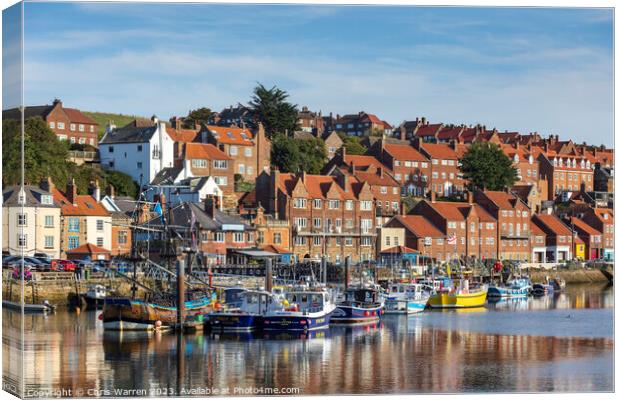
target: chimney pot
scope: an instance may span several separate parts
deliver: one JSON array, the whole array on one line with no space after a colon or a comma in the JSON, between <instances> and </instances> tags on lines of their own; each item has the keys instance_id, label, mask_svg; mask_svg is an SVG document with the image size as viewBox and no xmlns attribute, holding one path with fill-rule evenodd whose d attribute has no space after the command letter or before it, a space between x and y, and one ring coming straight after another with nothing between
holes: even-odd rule
<instances>
[{"instance_id":1,"label":"chimney pot","mask_svg":"<svg viewBox=\"0 0 620 400\"><path fill-rule=\"evenodd\" d=\"M436 194L434 190L431 190L431 203L435 203L436 201Z\"/></svg>"}]
</instances>

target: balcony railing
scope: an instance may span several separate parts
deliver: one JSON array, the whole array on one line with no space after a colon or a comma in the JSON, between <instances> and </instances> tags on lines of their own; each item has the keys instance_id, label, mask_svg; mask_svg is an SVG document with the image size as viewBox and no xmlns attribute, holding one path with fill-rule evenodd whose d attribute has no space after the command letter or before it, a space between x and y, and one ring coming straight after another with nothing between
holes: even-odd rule
<instances>
[{"instance_id":1,"label":"balcony railing","mask_svg":"<svg viewBox=\"0 0 620 400\"><path fill-rule=\"evenodd\" d=\"M93 161L97 159L98 159L98 152L94 151L84 151L73 150L69 151L69 158L72 159L81 159L85 161Z\"/></svg>"}]
</instances>

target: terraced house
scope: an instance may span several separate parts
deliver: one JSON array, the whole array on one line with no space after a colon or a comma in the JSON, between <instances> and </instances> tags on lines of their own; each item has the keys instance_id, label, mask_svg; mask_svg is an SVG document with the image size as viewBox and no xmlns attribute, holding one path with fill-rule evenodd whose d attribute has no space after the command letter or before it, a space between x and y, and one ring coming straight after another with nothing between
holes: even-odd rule
<instances>
[{"instance_id":1,"label":"terraced house","mask_svg":"<svg viewBox=\"0 0 620 400\"><path fill-rule=\"evenodd\" d=\"M291 251L298 260L309 259L319 259L324 254L330 262L341 263L348 256L355 262L373 259L375 254L376 227L374 223L375 215L374 198L369 184L352 179L344 174L337 177L331 176L311 175L303 173L297 175L275 171L270 174L264 173L259 176L256 187L256 201L265 207L265 211L278 219L291 221Z\"/></svg>"},{"instance_id":2,"label":"terraced house","mask_svg":"<svg viewBox=\"0 0 620 400\"><path fill-rule=\"evenodd\" d=\"M68 182L64 193L52 185L49 191L53 194L54 201L61 206L60 237L60 258L66 258L67 252L87 244L92 244L109 252L112 245L111 241L112 235L112 216L101 203L99 203L92 195L78 195L74 179Z\"/></svg>"},{"instance_id":3,"label":"terraced house","mask_svg":"<svg viewBox=\"0 0 620 400\"><path fill-rule=\"evenodd\" d=\"M51 258L58 258L60 254L60 207L54 200L52 194L48 191L35 186L25 185L22 191L19 186L7 186L3 192L3 236L2 250L12 255L22 255L31 256L35 253L45 253Z\"/></svg>"}]
</instances>

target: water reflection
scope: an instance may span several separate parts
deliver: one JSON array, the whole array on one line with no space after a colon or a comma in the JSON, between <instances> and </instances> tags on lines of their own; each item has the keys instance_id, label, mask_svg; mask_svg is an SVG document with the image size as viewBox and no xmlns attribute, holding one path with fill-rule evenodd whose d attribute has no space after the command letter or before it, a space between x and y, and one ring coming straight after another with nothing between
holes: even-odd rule
<instances>
[{"instance_id":1,"label":"water reflection","mask_svg":"<svg viewBox=\"0 0 620 400\"><path fill-rule=\"evenodd\" d=\"M26 380L28 388L59 389L85 389L141 388L161 391L147 394L165 394L180 388L206 388L299 387L302 394L460 392L475 391L609 391L613 389L613 339L608 330L610 325L591 323L592 319L612 319L612 309L603 309L613 304L613 290L572 289L554 298L501 303L483 309L466 312L430 312L408 317L394 316L372 325L348 327L336 326L324 331L295 335L277 333L235 334L209 333L182 336L166 333L120 333L104 332L95 312L77 314L62 312L48 316L26 315L23 321L29 330L26 334L24 360L28 367ZM3 310L3 344L10 345L3 358L5 377L16 378L8 369L19 357L18 342L21 319L18 314ZM544 324L555 319L568 324L578 335L560 334ZM513 325L527 326L536 334L514 334ZM566 319L566 309L572 317Z\"/></svg>"}]
</instances>

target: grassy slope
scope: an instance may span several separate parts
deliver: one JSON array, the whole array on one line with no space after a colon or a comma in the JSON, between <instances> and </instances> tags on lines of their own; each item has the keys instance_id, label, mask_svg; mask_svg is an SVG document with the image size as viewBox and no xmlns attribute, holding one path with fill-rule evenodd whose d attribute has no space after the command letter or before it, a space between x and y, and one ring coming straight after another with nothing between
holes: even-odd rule
<instances>
[{"instance_id":1,"label":"grassy slope","mask_svg":"<svg viewBox=\"0 0 620 400\"><path fill-rule=\"evenodd\" d=\"M117 127L121 127L129 123L137 118L142 118L144 117L119 114L99 112L94 112L82 111L85 115L91 118L96 121L99 125L99 138L101 138L109 121L112 120Z\"/></svg>"}]
</instances>

